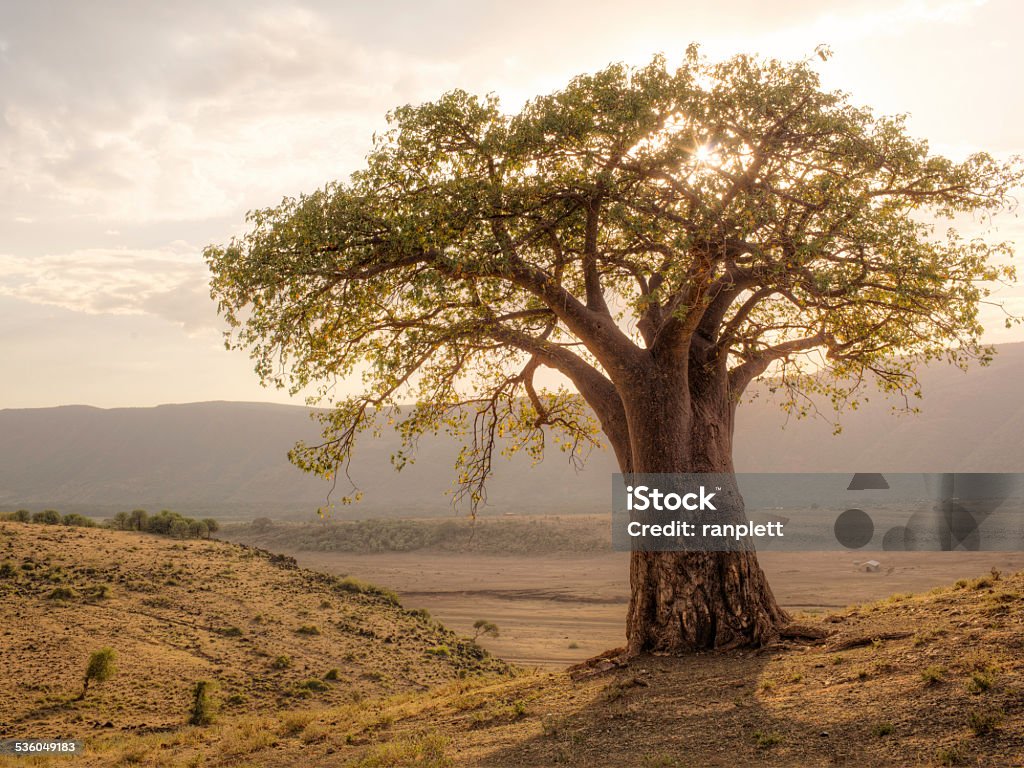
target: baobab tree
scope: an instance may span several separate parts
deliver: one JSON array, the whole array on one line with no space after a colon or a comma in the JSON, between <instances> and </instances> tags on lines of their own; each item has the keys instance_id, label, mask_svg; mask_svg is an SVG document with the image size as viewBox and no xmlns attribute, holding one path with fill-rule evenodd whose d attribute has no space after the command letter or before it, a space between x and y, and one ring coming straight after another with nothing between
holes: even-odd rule
<instances>
[{"instance_id":1,"label":"baobab tree","mask_svg":"<svg viewBox=\"0 0 1024 768\"><path fill-rule=\"evenodd\" d=\"M302 468L329 477L345 470L359 436L393 426L403 439L394 461L400 468L424 433L446 430L463 438L456 483L472 508L482 501L496 451L525 449L539 455L552 441L576 459L604 435L623 473L732 473L734 414L752 380L770 376L786 408L823 395L841 410L871 380L891 392L916 392L915 365L940 357L960 366L988 357L978 316L993 281L1012 278L1007 244L963 237L936 223L963 213L989 216L1010 206L1021 165L977 153L958 162L931 154L926 143L909 136L902 118L877 116L822 86L809 62L786 63L745 56L709 63L693 46L674 71L660 56L641 69L616 64L527 103L516 115L503 112L497 99L452 91L435 102L395 109L362 168L348 180L249 214L245 236L206 250L214 297L231 327L227 345L249 350L262 381L297 391L317 385L316 401L329 403L321 443L297 445L290 457ZM786 623L753 552L632 552L627 637L631 654L764 644ZM336 381L362 382L358 395L334 397Z\"/></svg>"}]
</instances>

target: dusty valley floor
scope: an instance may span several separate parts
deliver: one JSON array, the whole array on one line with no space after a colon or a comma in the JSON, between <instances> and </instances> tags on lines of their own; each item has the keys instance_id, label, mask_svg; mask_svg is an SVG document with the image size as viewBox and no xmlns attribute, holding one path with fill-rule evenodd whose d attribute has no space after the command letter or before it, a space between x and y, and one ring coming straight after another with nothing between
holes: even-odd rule
<instances>
[{"instance_id":1,"label":"dusty valley floor","mask_svg":"<svg viewBox=\"0 0 1024 768\"><path fill-rule=\"evenodd\" d=\"M628 593L628 554L502 557L416 551L409 553L356 554L344 553L292 552L302 566L332 573L353 574L368 581L387 585L398 592L405 606L423 608L457 632L471 633L474 621L481 618L499 625L500 637L481 639L482 644L501 658L528 666L557 669L623 644ZM894 593L922 592L997 568L1007 573L1024 569L1024 553L901 553L879 552L780 553L762 553L759 557L780 602L789 610L814 614L882 599ZM882 564L879 572L865 572L854 564L874 558Z\"/></svg>"}]
</instances>

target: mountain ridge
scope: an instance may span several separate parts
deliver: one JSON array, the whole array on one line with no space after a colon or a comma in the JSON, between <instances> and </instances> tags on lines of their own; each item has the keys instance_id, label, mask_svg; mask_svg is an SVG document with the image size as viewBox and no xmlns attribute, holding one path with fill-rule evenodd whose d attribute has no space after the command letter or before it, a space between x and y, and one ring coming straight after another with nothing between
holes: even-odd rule
<instances>
[{"instance_id":1,"label":"mountain ridge","mask_svg":"<svg viewBox=\"0 0 1024 768\"><path fill-rule=\"evenodd\" d=\"M216 400L193 403L107 409L77 404L48 408L0 409L0 508L52 506L63 510L105 515L124 508L173 509L232 517L275 516L309 518L332 497L330 483L304 474L287 462L287 452L297 440L318 438L319 430L307 407L274 403ZM933 365L920 371L924 394L919 415L891 416L891 404L879 395L843 418L843 432L833 437L833 425L820 419L787 420L763 385L738 409L734 458L739 472L976 471L1024 471L1024 396L1018 383L1024 379L1024 343L1001 346L992 365L967 372ZM387 432L377 440L368 435L358 444L350 474L364 494L364 500L350 507L338 506L332 514L346 518L454 515L450 495L457 441L447 436L423 437L415 462L396 474L389 460L398 438ZM593 451L585 468L576 472L557 451L536 466L523 455L497 460L485 512L597 512L606 510L611 473L616 470L610 451ZM345 495L340 487L332 498Z\"/></svg>"}]
</instances>

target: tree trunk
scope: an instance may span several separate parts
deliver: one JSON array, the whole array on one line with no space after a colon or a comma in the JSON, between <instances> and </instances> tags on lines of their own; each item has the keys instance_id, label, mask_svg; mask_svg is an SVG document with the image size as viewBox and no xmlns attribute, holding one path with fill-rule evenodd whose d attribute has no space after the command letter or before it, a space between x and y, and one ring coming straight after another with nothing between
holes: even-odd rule
<instances>
[{"instance_id":1,"label":"tree trunk","mask_svg":"<svg viewBox=\"0 0 1024 768\"><path fill-rule=\"evenodd\" d=\"M680 654L697 650L758 646L771 641L789 617L777 604L753 550L729 552L632 552L630 565L631 599L627 621L627 650L630 655L645 653ZM734 404L723 377L701 379L682 394L676 394L681 387L653 387L628 410L633 470L640 473L712 473L733 474L732 447ZM735 516L720 518L721 522L745 521L741 503Z\"/></svg>"}]
</instances>

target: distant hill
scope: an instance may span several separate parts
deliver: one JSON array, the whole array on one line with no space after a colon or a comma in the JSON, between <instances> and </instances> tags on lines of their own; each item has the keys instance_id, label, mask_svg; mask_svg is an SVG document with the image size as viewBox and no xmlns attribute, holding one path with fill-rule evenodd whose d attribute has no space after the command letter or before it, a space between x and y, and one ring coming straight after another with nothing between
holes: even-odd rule
<instances>
[{"instance_id":1,"label":"distant hill","mask_svg":"<svg viewBox=\"0 0 1024 768\"><path fill-rule=\"evenodd\" d=\"M101 409L84 406L0 410L0 508L53 506L63 510L103 514L129 507L164 508L240 517L259 515L308 517L326 500L329 484L303 474L287 462L286 452L297 439L317 437L317 427L303 407L254 403L211 402L143 408ZM892 403L878 395L856 412L845 414L840 436L826 420L788 420L765 391L739 409L735 455L738 471L1024 471L1024 393L1024 344L1002 345L993 365L964 372L939 364L921 372L924 392L920 415L891 415ZM416 463L396 474L388 459L398 443L392 434L361 442L351 472L365 496L361 504L336 510L343 517L451 515L449 490L456 445L449 437L423 438ZM489 496L489 512L594 512L606 509L613 461L608 451L595 451L584 471L576 472L559 452L535 467L523 456L498 461Z\"/></svg>"}]
</instances>

